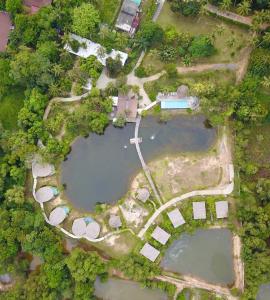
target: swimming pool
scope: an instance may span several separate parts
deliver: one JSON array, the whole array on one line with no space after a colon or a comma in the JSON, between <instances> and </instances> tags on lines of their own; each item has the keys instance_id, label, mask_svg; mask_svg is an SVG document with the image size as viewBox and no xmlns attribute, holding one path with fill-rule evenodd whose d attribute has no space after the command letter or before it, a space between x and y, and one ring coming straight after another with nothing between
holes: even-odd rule
<instances>
[{"instance_id":1,"label":"swimming pool","mask_svg":"<svg viewBox=\"0 0 270 300\"><path fill-rule=\"evenodd\" d=\"M184 99L174 100L173 100L167 99L169 100L161 101L161 108L164 109L184 109L191 108L190 105L189 101Z\"/></svg>"}]
</instances>

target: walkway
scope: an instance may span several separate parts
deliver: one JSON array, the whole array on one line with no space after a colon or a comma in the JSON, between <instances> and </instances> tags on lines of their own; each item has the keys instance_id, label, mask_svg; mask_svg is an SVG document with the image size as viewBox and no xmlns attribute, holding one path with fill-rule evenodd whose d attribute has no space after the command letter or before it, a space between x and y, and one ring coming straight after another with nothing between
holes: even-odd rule
<instances>
[{"instance_id":1,"label":"walkway","mask_svg":"<svg viewBox=\"0 0 270 300\"><path fill-rule=\"evenodd\" d=\"M135 134L135 138L134 136L136 149L138 155L143 169L149 183L154 193L156 198L158 201L161 206L162 204L162 202L160 196L152 179L152 177L149 169L145 162L143 157L141 151L139 143L138 133L141 120L141 116L138 116L137 120L136 118Z\"/></svg>"},{"instance_id":2,"label":"walkway","mask_svg":"<svg viewBox=\"0 0 270 300\"><path fill-rule=\"evenodd\" d=\"M210 284L190 276L183 276L182 279L177 278L166 275L161 275L156 277L156 279L174 284L178 290L181 290L185 288L195 288L207 290L215 293L222 296L226 296L228 300L234 300L238 299L238 298L231 295L231 293L230 289L219 285Z\"/></svg>"},{"instance_id":3,"label":"walkway","mask_svg":"<svg viewBox=\"0 0 270 300\"><path fill-rule=\"evenodd\" d=\"M211 13L224 18L227 19L234 21L234 22L243 24L250 27L253 25L252 22L253 20L251 16L242 16L238 14L234 13L230 11L224 10L219 9L217 6L212 5L208 3L209 4L205 5L205 9ZM263 30L264 30L270 25L268 24L263 24L259 27Z\"/></svg>"},{"instance_id":4,"label":"walkway","mask_svg":"<svg viewBox=\"0 0 270 300\"><path fill-rule=\"evenodd\" d=\"M236 63L217 63L215 64L205 64L188 67L177 67L177 69L178 73L183 74L185 74L191 72L201 72L208 71L223 70L227 70L236 71L238 68L238 64Z\"/></svg>"},{"instance_id":5,"label":"walkway","mask_svg":"<svg viewBox=\"0 0 270 300\"><path fill-rule=\"evenodd\" d=\"M222 195L226 195L231 194L234 188L234 172L233 165L229 165L230 179L230 183L222 187L216 188L217 189L212 189L193 191L174 198L164 204L157 209L154 213L148 220L144 226L140 231L137 236L142 239L144 235L149 228L155 221L161 213L162 213L169 208L176 205L177 204L182 201L189 198L199 196L207 196Z\"/></svg>"}]
</instances>

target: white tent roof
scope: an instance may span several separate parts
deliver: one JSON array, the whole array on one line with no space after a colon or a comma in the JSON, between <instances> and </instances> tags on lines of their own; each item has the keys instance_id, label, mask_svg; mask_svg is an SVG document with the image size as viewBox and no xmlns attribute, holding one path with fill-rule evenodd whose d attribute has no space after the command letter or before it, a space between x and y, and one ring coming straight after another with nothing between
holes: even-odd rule
<instances>
[{"instance_id":1,"label":"white tent roof","mask_svg":"<svg viewBox=\"0 0 270 300\"><path fill-rule=\"evenodd\" d=\"M148 199L150 197L150 193L148 189L144 187L145 188L141 188L137 190L137 197L136 195L137 199L138 199L143 202L145 203Z\"/></svg>"},{"instance_id":2,"label":"white tent roof","mask_svg":"<svg viewBox=\"0 0 270 300\"><path fill-rule=\"evenodd\" d=\"M49 201L55 197L54 190L55 189L51 186L45 186L38 189L38 190L35 195L36 195L36 201L40 202L38 203L43 203Z\"/></svg>"},{"instance_id":3,"label":"white tent roof","mask_svg":"<svg viewBox=\"0 0 270 300\"><path fill-rule=\"evenodd\" d=\"M182 225L185 224L185 221L180 211L177 208L167 213L168 216L174 227L175 228L177 228Z\"/></svg>"},{"instance_id":4,"label":"white tent roof","mask_svg":"<svg viewBox=\"0 0 270 300\"><path fill-rule=\"evenodd\" d=\"M100 225L95 221L93 220L87 225L86 230L85 236L89 238L90 239L95 239L99 236L100 230Z\"/></svg>"},{"instance_id":5,"label":"white tent roof","mask_svg":"<svg viewBox=\"0 0 270 300\"><path fill-rule=\"evenodd\" d=\"M140 254L147 258L151 261L154 262L159 255L160 253L160 251L155 248L148 243L146 243L140 251Z\"/></svg>"},{"instance_id":6,"label":"white tent roof","mask_svg":"<svg viewBox=\"0 0 270 300\"><path fill-rule=\"evenodd\" d=\"M120 55L122 64L124 66L126 61L128 57L128 54L121 51L115 50L113 49L110 54L105 54L102 58L99 54L99 49L101 48L106 49L100 45L100 44L92 42L91 40L84 38L74 34L70 34L70 38L77 41L82 44L83 43L87 46L85 47L80 47L77 52L73 51L69 44L66 44L64 47L67 51L71 53L79 56L85 58L87 58L92 55L96 57L97 57L98 61L104 66L106 65L106 59L109 57L116 59L117 56Z\"/></svg>"},{"instance_id":7,"label":"white tent roof","mask_svg":"<svg viewBox=\"0 0 270 300\"><path fill-rule=\"evenodd\" d=\"M203 201L201 202L193 202L193 213L194 219L206 219L206 211L205 202Z\"/></svg>"},{"instance_id":8,"label":"white tent roof","mask_svg":"<svg viewBox=\"0 0 270 300\"><path fill-rule=\"evenodd\" d=\"M118 228L122 226L122 224L120 216L116 215L111 215L109 221L109 225L113 228Z\"/></svg>"},{"instance_id":9,"label":"white tent roof","mask_svg":"<svg viewBox=\"0 0 270 300\"><path fill-rule=\"evenodd\" d=\"M157 226L153 232L151 236L157 241L163 245L165 245L170 237L171 235L161 228L162 227Z\"/></svg>"},{"instance_id":10,"label":"white tent roof","mask_svg":"<svg viewBox=\"0 0 270 300\"><path fill-rule=\"evenodd\" d=\"M228 216L228 201L217 201L215 204L216 210L216 214L217 218L227 218Z\"/></svg>"},{"instance_id":11,"label":"white tent roof","mask_svg":"<svg viewBox=\"0 0 270 300\"><path fill-rule=\"evenodd\" d=\"M86 226L87 226L84 218L78 218L73 221L72 230L73 234L76 236L83 237L81 236L85 235L86 231Z\"/></svg>"},{"instance_id":12,"label":"white tent roof","mask_svg":"<svg viewBox=\"0 0 270 300\"><path fill-rule=\"evenodd\" d=\"M32 163L32 173L34 178L41 177L45 177L53 175L55 173L55 169L53 165L46 163L39 162L39 161L35 159Z\"/></svg>"},{"instance_id":13,"label":"white tent roof","mask_svg":"<svg viewBox=\"0 0 270 300\"><path fill-rule=\"evenodd\" d=\"M66 207L56 207L50 214L49 219L49 223L54 226L56 226L63 222L66 217L68 212L68 208Z\"/></svg>"}]
</instances>

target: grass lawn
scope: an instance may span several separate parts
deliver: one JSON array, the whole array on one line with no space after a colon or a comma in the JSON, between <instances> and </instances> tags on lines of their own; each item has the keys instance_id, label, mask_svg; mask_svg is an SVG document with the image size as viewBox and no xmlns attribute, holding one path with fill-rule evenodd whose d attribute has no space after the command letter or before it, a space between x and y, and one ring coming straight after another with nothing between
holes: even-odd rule
<instances>
[{"instance_id":1,"label":"grass lawn","mask_svg":"<svg viewBox=\"0 0 270 300\"><path fill-rule=\"evenodd\" d=\"M102 22L109 24L115 23L114 22L118 14L122 1L120 0L101 0L97 2L100 13L100 15Z\"/></svg>"},{"instance_id":2,"label":"grass lawn","mask_svg":"<svg viewBox=\"0 0 270 300\"><path fill-rule=\"evenodd\" d=\"M23 104L24 97L24 93L22 89L18 88L12 88L9 94L4 97L0 100L0 120L4 127L4 129L10 130L18 128L17 127L17 118L19 110L22 108Z\"/></svg>"},{"instance_id":3,"label":"grass lawn","mask_svg":"<svg viewBox=\"0 0 270 300\"><path fill-rule=\"evenodd\" d=\"M221 71L211 71L199 73L192 73L180 75L176 78L169 78L165 75L155 81L147 82L144 86L145 90L152 101L156 99L158 92L165 88L174 93L180 84L185 84L189 85L198 82L211 82L215 84L215 85L227 83L228 84L234 84L235 80L235 76L234 72L230 71L225 71L219 70Z\"/></svg>"},{"instance_id":4,"label":"grass lawn","mask_svg":"<svg viewBox=\"0 0 270 300\"><path fill-rule=\"evenodd\" d=\"M205 34L210 34L216 31L217 27L218 26L222 25L224 29L223 33L215 38L215 46L217 50L216 54L210 57L204 58L194 61L194 63L226 63L239 60L241 58L240 54L240 50L246 46L249 35L248 30L240 26L230 23L228 23L221 19L213 16L186 17L180 14L175 13L171 11L169 2L165 2L163 9L157 21L164 29L169 26L175 26L179 32L186 32L192 35ZM159 59L158 55L151 55L147 54L142 64L145 67L153 66L152 74L156 73L164 68L164 64ZM180 59L176 61L177 65L182 65L181 61ZM234 45L230 44L231 41Z\"/></svg>"}]
</instances>

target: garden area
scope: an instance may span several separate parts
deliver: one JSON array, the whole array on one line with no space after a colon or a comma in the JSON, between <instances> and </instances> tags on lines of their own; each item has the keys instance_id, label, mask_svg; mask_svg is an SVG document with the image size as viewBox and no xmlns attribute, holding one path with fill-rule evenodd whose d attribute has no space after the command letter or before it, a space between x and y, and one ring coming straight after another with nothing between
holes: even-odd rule
<instances>
[{"instance_id":1,"label":"garden area","mask_svg":"<svg viewBox=\"0 0 270 300\"><path fill-rule=\"evenodd\" d=\"M116 18L120 8L120 6L122 2L121 0L102 0L97 2L97 6L99 10L100 14L101 21L110 25L112 25L113 24Z\"/></svg>"},{"instance_id":2,"label":"garden area","mask_svg":"<svg viewBox=\"0 0 270 300\"><path fill-rule=\"evenodd\" d=\"M148 74L154 74L163 70L165 66L168 62L172 62L179 66L203 63L221 63L236 62L241 59L241 50L247 45L248 39L248 31L246 28L224 21L217 17L205 15L191 16L184 16L177 12L172 11L168 2L165 3L157 22L168 34L167 43L173 38L174 31L175 31L182 36L196 36L201 35L209 37L214 47L214 51L210 51L208 55L194 56L191 61L187 61L182 53L180 48L183 47L183 42L178 44L180 46L177 56L176 54L167 58L162 55L162 51L159 49L150 50L145 57L141 66L148 70Z\"/></svg>"}]
</instances>

